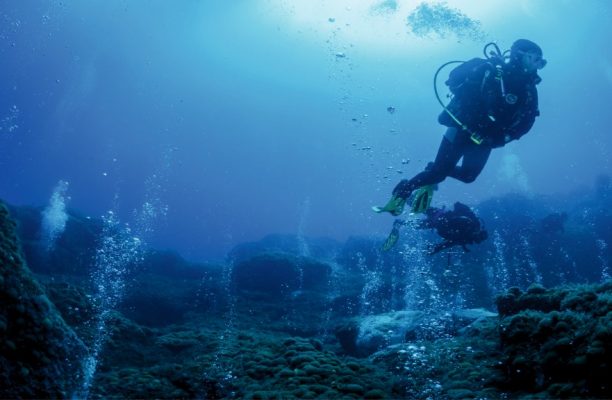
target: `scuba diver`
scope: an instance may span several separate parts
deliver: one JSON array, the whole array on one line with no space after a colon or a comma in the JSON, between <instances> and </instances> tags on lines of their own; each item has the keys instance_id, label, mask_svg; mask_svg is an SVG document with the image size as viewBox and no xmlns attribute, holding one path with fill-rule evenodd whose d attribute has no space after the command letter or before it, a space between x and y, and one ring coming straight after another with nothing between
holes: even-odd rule
<instances>
[{"instance_id":1,"label":"scuba diver","mask_svg":"<svg viewBox=\"0 0 612 400\"><path fill-rule=\"evenodd\" d=\"M455 202L453 210L446 210L443 206L442 208L430 207L425 211L426 218L419 221L416 226L420 229L435 229L440 237L445 239L433 247L428 254L432 255L454 246L461 246L465 252L470 252L466 245L471 244L477 244L482 242L488 238L488 234L484 227L484 224L468 206L459 202ZM408 223L404 220L398 219L394 223L393 228L383 247L385 251L391 249L399 239L399 229Z\"/></svg>"},{"instance_id":2,"label":"scuba diver","mask_svg":"<svg viewBox=\"0 0 612 400\"><path fill-rule=\"evenodd\" d=\"M388 212L395 216L402 214L407 200L413 193L412 213L424 212L429 206L436 185L449 177L468 183L473 182L484 168L491 151L523 136L530 130L539 114L537 86L541 80L536 72L546 65L541 48L534 42L524 39L514 41L510 50L502 53L495 43L486 44L483 50L485 58L475 58L466 62L450 61L440 67L434 76L434 89L438 100L444 108L437 121L447 127L434 161L410 180L401 180L393 190L391 199L384 207L372 207L375 212ZM437 76L444 67L453 63L462 63L451 71L446 82L452 94L451 102L446 106L441 102L436 86ZM489 46L495 49L487 54Z\"/></svg>"}]
</instances>

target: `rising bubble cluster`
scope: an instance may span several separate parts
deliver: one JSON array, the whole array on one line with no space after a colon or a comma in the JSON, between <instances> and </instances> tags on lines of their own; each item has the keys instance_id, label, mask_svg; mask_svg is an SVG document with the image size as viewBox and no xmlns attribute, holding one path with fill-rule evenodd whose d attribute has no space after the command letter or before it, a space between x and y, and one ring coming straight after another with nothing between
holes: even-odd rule
<instances>
[{"instance_id":1,"label":"rising bubble cluster","mask_svg":"<svg viewBox=\"0 0 612 400\"><path fill-rule=\"evenodd\" d=\"M20 111L17 105L12 105L9 109L6 115L0 118L0 134L11 134L15 132L19 127L18 123L18 119L20 114Z\"/></svg>"},{"instance_id":2,"label":"rising bubble cluster","mask_svg":"<svg viewBox=\"0 0 612 400\"><path fill-rule=\"evenodd\" d=\"M53 249L59 236L64 232L68 218L66 210L67 192L69 184L66 181L60 180L55 187L51 197L47 206L43 211L41 225L41 238L45 251L49 252Z\"/></svg>"},{"instance_id":3,"label":"rising bubble cluster","mask_svg":"<svg viewBox=\"0 0 612 400\"><path fill-rule=\"evenodd\" d=\"M432 37L445 38L454 36L460 39L469 39L480 42L486 38L480 22L465 15L460 10L451 8L446 3L431 4L423 2L407 17L407 24L413 34L419 37Z\"/></svg>"},{"instance_id":4,"label":"rising bubble cluster","mask_svg":"<svg viewBox=\"0 0 612 400\"><path fill-rule=\"evenodd\" d=\"M143 248L141 240L133 235L129 227L122 225L114 212L110 211L103 217L103 229L99 245L96 251L95 264L91 277L94 285L94 305L96 312L96 316L92 322L94 330L93 344L84 362L83 374L84 380L82 392L77 395L83 398L87 397L97 366L99 357L109 333L108 325L113 312L123 297L126 285L126 277L133 266L142 261L143 255Z\"/></svg>"}]
</instances>

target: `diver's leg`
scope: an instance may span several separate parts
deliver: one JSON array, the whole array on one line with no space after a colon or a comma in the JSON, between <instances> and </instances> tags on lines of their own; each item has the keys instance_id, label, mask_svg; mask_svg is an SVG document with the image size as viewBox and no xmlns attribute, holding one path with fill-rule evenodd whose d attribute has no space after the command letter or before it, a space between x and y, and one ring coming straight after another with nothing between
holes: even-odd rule
<instances>
[{"instance_id":1,"label":"diver's leg","mask_svg":"<svg viewBox=\"0 0 612 400\"><path fill-rule=\"evenodd\" d=\"M454 244L451 242L446 240L442 242L437 244L431 249L430 250L428 254L433 255L453 246Z\"/></svg>"},{"instance_id":2,"label":"diver's leg","mask_svg":"<svg viewBox=\"0 0 612 400\"><path fill-rule=\"evenodd\" d=\"M452 177L466 183L470 183L474 181L482 171L487 162L491 152L491 148L487 146L478 145L471 143L466 145L464 150L463 159L460 167L455 166L448 176Z\"/></svg>"},{"instance_id":3,"label":"diver's leg","mask_svg":"<svg viewBox=\"0 0 612 400\"><path fill-rule=\"evenodd\" d=\"M426 185L436 184L441 182L452 172L463 155L463 146L452 142L445 136L442 140L440 145L434 162L429 164L426 169L409 180L402 180L396 187L393 192L394 196L405 198L409 197L413 190Z\"/></svg>"}]
</instances>

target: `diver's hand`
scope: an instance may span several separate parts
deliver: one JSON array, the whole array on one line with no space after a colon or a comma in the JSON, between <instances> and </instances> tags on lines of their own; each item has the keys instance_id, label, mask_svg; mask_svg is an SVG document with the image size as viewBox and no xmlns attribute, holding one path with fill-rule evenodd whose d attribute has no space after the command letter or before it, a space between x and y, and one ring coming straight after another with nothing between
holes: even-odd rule
<instances>
[{"instance_id":1,"label":"diver's hand","mask_svg":"<svg viewBox=\"0 0 612 400\"><path fill-rule=\"evenodd\" d=\"M488 136L483 140L482 144L489 147L494 148L499 148L504 146L507 142L505 137L500 135L496 136Z\"/></svg>"},{"instance_id":2,"label":"diver's hand","mask_svg":"<svg viewBox=\"0 0 612 400\"><path fill-rule=\"evenodd\" d=\"M412 188L407 179L402 179L396 186L393 190L392 194L396 197L400 197L400 198L404 199L408 198L411 194L412 192Z\"/></svg>"},{"instance_id":3,"label":"diver's hand","mask_svg":"<svg viewBox=\"0 0 612 400\"><path fill-rule=\"evenodd\" d=\"M487 136L484 141L483 144L487 145L493 148L497 148L502 147L516 139L511 134L507 133L499 133L501 134Z\"/></svg>"}]
</instances>

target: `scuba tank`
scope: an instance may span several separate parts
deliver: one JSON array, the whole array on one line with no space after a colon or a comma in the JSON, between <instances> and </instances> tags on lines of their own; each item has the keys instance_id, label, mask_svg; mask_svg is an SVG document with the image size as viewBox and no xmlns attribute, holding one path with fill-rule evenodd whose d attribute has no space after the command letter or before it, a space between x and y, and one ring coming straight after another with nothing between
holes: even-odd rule
<instances>
[{"instance_id":1,"label":"scuba tank","mask_svg":"<svg viewBox=\"0 0 612 400\"><path fill-rule=\"evenodd\" d=\"M461 71L461 67L467 67L467 63L473 63L477 59L470 61L449 61L440 66L434 75L434 92L437 99L443 108L445 113L463 130L467 132L474 143L480 145L485 140L482 136L476 132L471 131L468 126L461 121L448 107L441 99L437 89L437 81L439 73L446 67L453 64L461 64L452 70L446 83L449 87L452 93L446 96L452 98L461 87L467 76L467 71ZM499 81L502 95L508 102L512 101L505 92L502 67L508 58L509 49L502 53L496 43L490 42L484 46L483 51L485 58L482 63L489 65L482 82L481 88L494 70L494 79ZM487 51L491 46L494 50ZM494 117L488 116L494 121Z\"/></svg>"}]
</instances>

